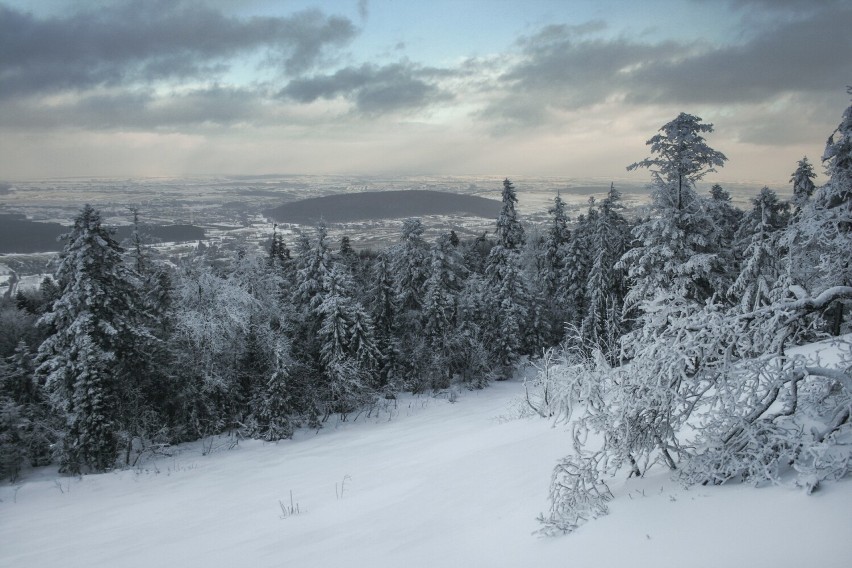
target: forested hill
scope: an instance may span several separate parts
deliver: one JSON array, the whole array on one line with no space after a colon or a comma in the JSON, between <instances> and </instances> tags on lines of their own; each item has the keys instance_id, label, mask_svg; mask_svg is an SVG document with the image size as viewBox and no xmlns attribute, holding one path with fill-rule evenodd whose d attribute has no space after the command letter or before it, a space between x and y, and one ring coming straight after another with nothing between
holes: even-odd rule
<instances>
[{"instance_id":1,"label":"forested hill","mask_svg":"<svg viewBox=\"0 0 852 568\"><path fill-rule=\"evenodd\" d=\"M427 190L399 190L392 191L349 193L306 199L286 204L267 211L267 215L275 221L305 224L315 223L321 220L329 222L345 222L374 219L400 218L447 214L462 214L487 218L495 218L500 210L500 201L474 196Z\"/></svg>"},{"instance_id":2,"label":"forested hill","mask_svg":"<svg viewBox=\"0 0 852 568\"><path fill-rule=\"evenodd\" d=\"M0 254L19 253L52 252L61 250L64 244L60 239L61 236L70 232L72 228L56 223L50 223L31 221L27 219L22 215L12 214L0 214ZM175 242L194 241L204 238L204 229L190 225L171 225L153 226L146 225L141 228L143 235L159 242ZM119 242L131 237L132 227L128 226L115 227L114 237Z\"/></svg>"}]
</instances>

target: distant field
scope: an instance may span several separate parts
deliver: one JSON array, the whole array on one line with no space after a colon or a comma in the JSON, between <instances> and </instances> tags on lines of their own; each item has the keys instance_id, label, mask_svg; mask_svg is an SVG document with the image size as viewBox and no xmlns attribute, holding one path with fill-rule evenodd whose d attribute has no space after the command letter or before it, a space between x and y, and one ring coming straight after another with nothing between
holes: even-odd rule
<instances>
[{"instance_id":1,"label":"distant field","mask_svg":"<svg viewBox=\"0 0 852 568\"><path fill-rule=\"evenodd\" d=\"M499 201L470 195L463 195L441 191L419 190L393 191L349 193L306 199L285 204L267 211L266 214L275 221L302 224L312 224L322 220L333 223L439 215L461 214L485 218L495 218L499 213L501 205Z\"/></svg>"}]
</instances>

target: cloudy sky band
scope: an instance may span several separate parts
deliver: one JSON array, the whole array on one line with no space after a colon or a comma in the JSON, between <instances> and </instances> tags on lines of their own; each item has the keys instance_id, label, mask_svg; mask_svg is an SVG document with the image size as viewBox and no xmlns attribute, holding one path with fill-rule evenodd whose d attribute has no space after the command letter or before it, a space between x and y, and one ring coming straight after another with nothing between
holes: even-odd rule
<instances>
[{"instance_id":1,"label":"cloudy sky band","mask_svg":"<svg viewBox=\"0 0 852 568\"><path fill-rule=\"evenodd\" d=\"M46 2L36 12L26 1L0 0L0 130L0 153L17 159L0 159L0 177L12 179L72 175L176 175L192 173L344 173L481 174L509 173L590 177L623 176L623 165L643 156L642 144L660 124L683 109L717 125L712 141L732 159L722 178L782 183L804 152L817 162L822 145L848 102L844 86L852 82L852 6L840 1L703 0L634 2L513 2L509 0L431 3L366 1L281 4L259 0L197 2L185 0ZM344 146L349 153L336 163L308 156ZM96 156L111 137L110 164L98 166ZM390 165L381 149L392 147L400 162ZM274 144L280 152L256 153L259 144ZM417 156L405 156L398 149L417 147ZM72 144L80 161L62 153Z\"/></svg>"}]
</instances>

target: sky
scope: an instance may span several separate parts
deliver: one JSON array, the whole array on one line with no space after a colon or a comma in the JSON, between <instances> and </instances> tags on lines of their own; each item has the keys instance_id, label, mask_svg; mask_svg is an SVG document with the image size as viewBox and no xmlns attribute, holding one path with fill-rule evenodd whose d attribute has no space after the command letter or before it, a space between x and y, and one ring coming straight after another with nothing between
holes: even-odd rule
<instances>
[{"instance_id":1,"label":"sky","mask_svg":"<svg viewBox=\"0 0 852 568\"><path fill-rule=\"evenodd\" d=\"M851 100L846 88L852 81L852 2L841 0L419 0L289 0L0 0L0 181L84 176L119 177L276 174L549 176L640 181L648 172L627 173L625 167L648 156L647 140L682 111L715 126L706 141L729 158L712 180L761 183L784 188L803 155L818 165L827 139Z\"/></svg>"}]
</instances>

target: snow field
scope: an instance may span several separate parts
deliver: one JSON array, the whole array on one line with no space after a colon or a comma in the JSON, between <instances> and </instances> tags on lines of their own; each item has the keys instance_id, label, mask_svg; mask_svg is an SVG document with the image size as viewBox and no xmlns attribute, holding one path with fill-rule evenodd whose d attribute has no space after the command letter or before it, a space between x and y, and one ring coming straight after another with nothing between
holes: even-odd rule
<instances>
[{"instance_id":1,"label":"snow field","mask_svg":"<svg viewBox=\"0 0 852 568\"><path fill-rule=\"evenodd\" d=\"M830 483L810 497L791 487L754 488L740 485L683 489L671 483L663 471L638 480L613 479L610 484L614 494L609 516L590 522L568 537L542 538L531 534L539 527L534 518L548 507L547 494L552 465L572 447L566 430L540 418L501 420L523 389L519 381L494 384L483 391L463 391L457 403L425 397L401 397L395 415L326 426L321 432L299 431L294 440L273 444L245 440L229 451L223 438L221 449L203 457L201 443L184 445L176 456L147 462L140 468L78 478L57 477L54 469L41 470L17 485L0 486L0 567L92 566L129 567L155 566L466 567L588 566L721 567L849 566L852 558L852 482ZM289 506L291 489L301 512L283 519L279 499Z\"/></svg>"}]
</instances>

